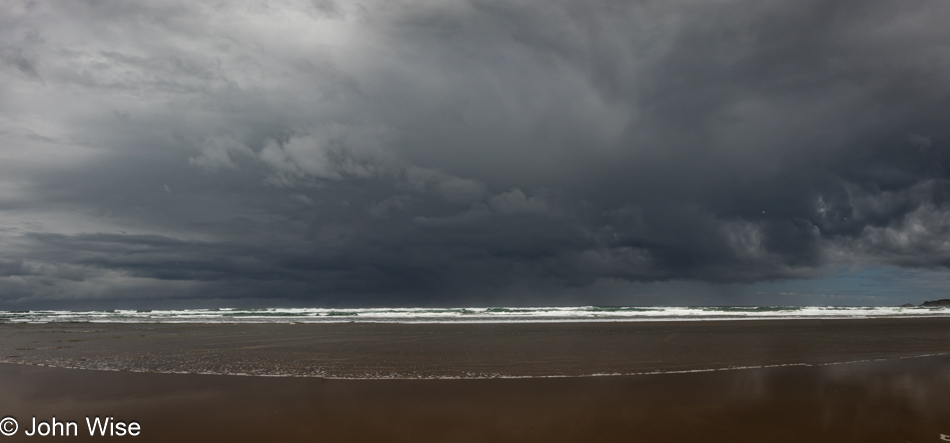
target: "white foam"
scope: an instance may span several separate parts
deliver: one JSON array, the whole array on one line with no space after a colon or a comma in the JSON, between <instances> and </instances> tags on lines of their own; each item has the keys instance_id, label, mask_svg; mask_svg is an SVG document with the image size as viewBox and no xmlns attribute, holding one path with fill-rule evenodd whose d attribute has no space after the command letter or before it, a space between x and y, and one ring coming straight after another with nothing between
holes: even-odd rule
<instances>
[{"instance_id":1,"label":"white foam","mask_svg":"<svg viewBox=\"0 0 950 443\"><path fill-rule=\"evenodd\" d=\"M680 321L684 320L705 321L713 320L838 318L937 317L950 316L950 308L900 307L793 307L771 306L739 307L586 307L477 307L455 308L353 308L339 309L321 308L211 309L138 311L134 310L94 311L34 311L22 312L0 311L0 323L46 323L69 322L112 323L335 323L358 322L393 323L522 323L622 321Z\"/></svg>"}]
</instances>

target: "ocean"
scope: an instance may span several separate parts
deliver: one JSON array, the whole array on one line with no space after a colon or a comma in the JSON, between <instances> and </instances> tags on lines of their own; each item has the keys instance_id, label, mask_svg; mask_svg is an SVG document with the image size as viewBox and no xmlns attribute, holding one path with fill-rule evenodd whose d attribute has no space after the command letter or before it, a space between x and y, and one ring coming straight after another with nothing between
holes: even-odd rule
<instances>
[{"instance_id":1,"label":"ocean","mask_svg":"<svg viewBox=\"0 0 950 443\"><path fill-rule=\"evenodd\" d=\"M569 322L649 321L773 319L822 319L935 317L950 316L950 307L893 307L745 306L647 307L611 307L586 306L582 307L477 307L455 308L284 308L238 309L232 308L177 310L56 311L50 310L24 311L0 311L0 323L49 323L72 322L105 323L333 323L356 322L379 323L520 323Z\"/></svg>"}]
</instances>

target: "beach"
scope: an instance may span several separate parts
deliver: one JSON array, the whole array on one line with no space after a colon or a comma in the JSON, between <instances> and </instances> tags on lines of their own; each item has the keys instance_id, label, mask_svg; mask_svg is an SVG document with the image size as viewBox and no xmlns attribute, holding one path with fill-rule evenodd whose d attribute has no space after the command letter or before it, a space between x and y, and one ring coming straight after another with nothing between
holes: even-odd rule
<instances>
[{"instance_id":1,"label":"beach","mask_svg":"<svg viewBox=\"0 0 950 443\"><path fill-rule=\"evenodd\" d=\"M97 415L142 425L136 441L869 441L939 441L950 429L950 318L924 319L786 320L748 321L478 324L322 324L318 325L186 324L0 324L3 362L0 366L0 414L17 418L22 431L10 440L32 441L22 433L33 420L70 420L80 423L76 441L102 439L86 435L84 417Z\"/></svg>"},{"instance_id":2,"label":"beach","mask_svg":"<svg viewBox=\"0 0 950 443\"><path fill-rule=\"evenodd\" d=\"M0 325L0 362L38 364L71 368L147 372L295 376L368 379L537 377L651 373L799 364L820 364L925 355L950 351L950 318L841 319L708 321L416 324L386 323L281 324L61 323Z\"/></svg>"}]
</instances>

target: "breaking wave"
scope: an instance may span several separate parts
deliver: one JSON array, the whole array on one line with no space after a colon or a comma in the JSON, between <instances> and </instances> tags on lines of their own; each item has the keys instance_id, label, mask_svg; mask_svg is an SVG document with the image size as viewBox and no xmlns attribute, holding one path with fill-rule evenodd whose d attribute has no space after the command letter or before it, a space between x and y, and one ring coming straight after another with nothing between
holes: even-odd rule
<instances>
[{"instance_id":1,"label":"breaking wave","mask_svg":"<svg viewBox=\"0 0 950 443\"><path fill-rule=\"evenodd\" d=\"M330 323L353 322L404 323L458 323L554 322L718 320L765 319L919 317L937 317L950 316L950 307L807 307L785 306L665 307L616 307L586 306L582 307L477 307L455 308L352 308L348 309L310 308L295 308L154 310L62 311L45 310L29 311L0 311L0 323L45 323L68 322L118 323Z\"/></svg>"}]
</instances>

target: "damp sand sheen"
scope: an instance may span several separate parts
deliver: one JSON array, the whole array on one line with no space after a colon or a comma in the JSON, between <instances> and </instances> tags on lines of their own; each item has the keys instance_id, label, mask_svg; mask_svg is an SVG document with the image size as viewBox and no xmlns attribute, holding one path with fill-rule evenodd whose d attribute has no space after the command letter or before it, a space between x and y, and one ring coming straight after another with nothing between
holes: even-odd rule
<instances>
[{"instance_id":1,"label":"damp sand sheen","mask_svg":"<svg viewBox=\"0 0 950 443\"><path fill-rule=\"evenodd\" d=\"M87 416L110 416L142 425L136 441L845 441L940 441L950 430L950 312L944 308L502 308L327 310L308 309L72 312L0 312L0 412L28 425L31 418L82 421Z\"/></svg>"}]
</instances>

